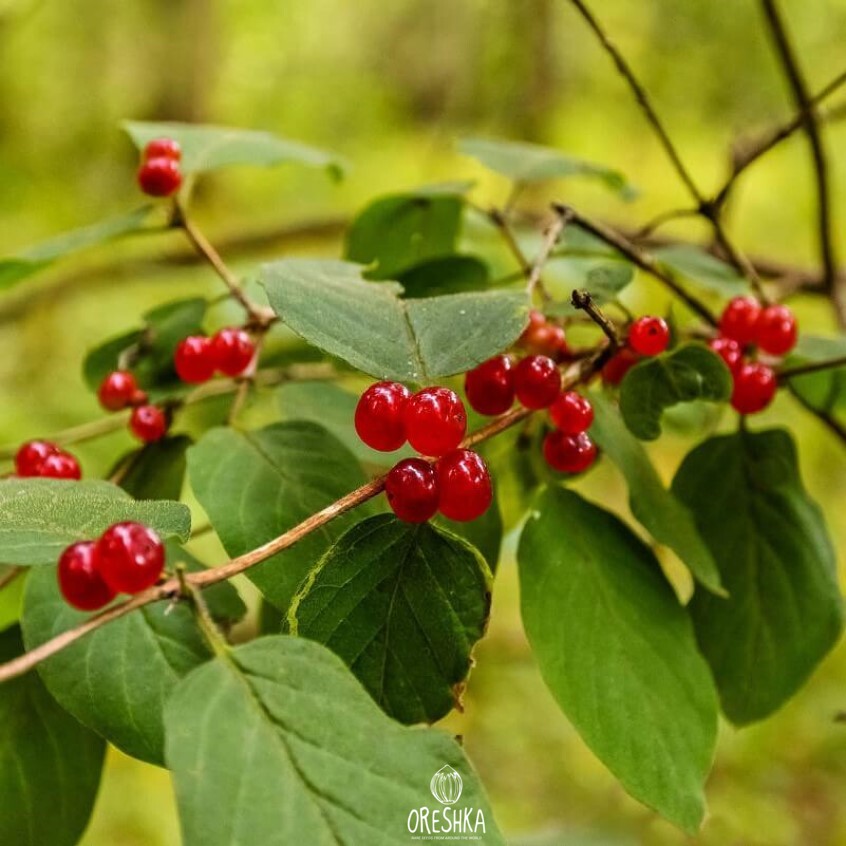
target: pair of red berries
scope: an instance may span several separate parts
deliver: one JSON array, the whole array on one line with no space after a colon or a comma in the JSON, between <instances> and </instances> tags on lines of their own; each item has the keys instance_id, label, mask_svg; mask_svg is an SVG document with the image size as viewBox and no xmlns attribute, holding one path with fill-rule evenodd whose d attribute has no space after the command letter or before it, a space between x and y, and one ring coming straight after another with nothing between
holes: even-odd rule
<instances>
[{"instance_id":1,"label":"pair of red berries","mask_svg":"<svg viewBox=\"0 0 846 846\"><path fill-rule=\"evenodd\" d=\"M116 370L106 375L98 388L98 398L101 405L105 410L115 412L131 407L133 408L129 423L129 428L133 435L143 442L148 443L160 440L166 435L169 427L169 421L166 413L160 406L149 404L146 392L139 388L136 378L130 371Z\"/></svg>"},{"instance_id":2,"label":"pair of red berries","mask_svg":"<svg viewBox=\"0 0 846 846\"><path fill-rule=\"evenodd\" d=\"M165 554L164 547L156 532L140 523L127 521L115 524L106 530L97 541L77 542L66 548L59 559L57 575L60 591L67 602L79 610L89 611L98 609L109 603L119 593L134 594L153 586L159 579L164 568Z\"/></svg>"},{"instance_id":3,"label":"pair of red berries","mask_svg":"<svg viewBox=\"0 0 846 846\"><path fill-rule=\"evenodd\" d=\"M549 466L560 472L575 474L583 472L593 464L597 456L597 448L587 432L593 422L594 414L590 400L575 391L562 392L548 410L555 428L545 436L543 447L544 457Z\"/></svg>"},{"instance_id":4,"label":"pair of red berries","mask_svg":"<svg viewBox=\"0 0 846 846\"><path fill-rule=\"evenodd\" d=\"M534 309L529 312L529 323L517 342L517 344L531 353L547 355L558 361L565 359L569 356L570 352L566 339L565 330L559 325L549 321L543 313Z\"/></svg>"},{"instance_id":5,"label":"pair of red berries","mask_svg":"<svg viewBox=\"0 0 846 846\"><path fill-rule=\"evenodd\" d=\"M502 354L489 359L467 373L465 377L465 393L472 408L479 413L490 416L498 415L509 410L516 399L527 409L536 410L548 407L554 402L561 388L561 375L555 362L549 356L537 354L526 356L515 365L509 356Z\"/></svg>"},{"instance_id":6,"label":"pair of red berries","mask_svg":"<svg viewBox=\"0 0 846 846\"><path fill-rule=\"evenodd\" d=\"M182 176L180 167L181 155L181 147L175 140L168 138L153 139L146 145L142 154L142 161L137 176L139 186L144 193L156 197L166 197L175 193L182 184Z\"/></svg>"},{"instance_id":7,"label":"pair of red berries","mask_svg":"<svg viewBox=\"0 0 846 846\"><path fill-rule=\"evenodd\" d=\"M636 319L629 328L626 345L607 361L601 372L603 382L608 385L619 385L629 370L643 358L661 354L668 348L670 340L670 330L665 320L655 316L646 316Z\"/></svg>"},{"instance_id":8,"label":"pair of red berries","mask_svg":"<svg viewBox=\"0 0 846 846\"><path fill-rule=\"evenodd\" d=\"M230 377L239 376L248 368L255 355L256 349L254 341L244 329L231 327L219 330L212 338L200 335L185 337L175 349L174 360L175 370L182 381L195 384L203 383L210 380L216 371Z\"/></svg>"},{"instance_id":9,"label":"pair of red berries","mask_svg":"<svg viewBox=\"0 0 846 846\"><path fill-rule=\"evenodd\" d=\"M82 474L80 466L76 458L53 443L41 440L32 440L21 445L16 454L15 459L16 475L20 477L38 477L73 480L79 480Z\"/></svg>"}]
</instances>

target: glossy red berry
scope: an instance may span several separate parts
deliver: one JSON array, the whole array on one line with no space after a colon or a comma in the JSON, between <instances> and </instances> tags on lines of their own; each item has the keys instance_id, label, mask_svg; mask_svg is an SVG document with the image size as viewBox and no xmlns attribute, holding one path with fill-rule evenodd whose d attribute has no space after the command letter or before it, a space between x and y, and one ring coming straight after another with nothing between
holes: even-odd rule
<instances>
[{"instance_id":1,"label":"glossy red berry","mask_svg":"<svg viewBox=\"0 0 846 846\"><path fill-rule=\"evenodd\" d=\"M401 520L412 523L422 523L434 516L438 507L439 495L436 475L431 463L419 458L408 458L397 463L388 474L385 481L385 489L388 501L395 515Z\"/></svg>"},{"instance_id":2,"label":"glossy red berry","mask_svg":"<svg viewBox=\"0 0 846 846\"><path fill-rule=\"evenodd\" d=\"M132 405L135 397L139 390L136 379L131 372L118 370L110 373L103 379L98 389L98 399L103 408L110 411L117 411Z\"/></svg>"},{"instance_id":3,"label":"glossy red berry","mask_svg":"<svg viewBox=\"0 0 846 846\"><path fill-rule=\"evenodd\" d=\"M575 391L566 391L559 395L549 409L550 416L557 429L567 434L574 435L586 431L592 425L594 417L593 407L588 399Z\"/></svg>"},{"instance_id":4,"label":"glossy red berry","mask_svg":"<svg viewBox=\"0 0 846 846\"><path fill-rule=\"evenodd\" d=\"M77 542L66 548L59 559L57 577L61 594L68 603L79 610L92 611L103 607L114 598L115 593L103 580L95 565L95 542Z\"/></svg>"},{"instance_id":5,"label":"glossy red berry","mask_svg":"<svg viewBox=\"0 0 846 846\"><path fill-rule=\"evenodd\" d=\"M177 346L174 355L174 367L180 379L185 382L195 384L207 381L213 376L216 365L216 359L211 338L198 335L185 337Z\"/></svg>"},{"instance_id":6,"label":"glossy red berry","mask_svg":"<svg viewBox=\"0 0 846 846\"><path fill-rule=\"evenodd\" d=\"M396 450L406 442L406 433L404 417L404 410L411 393L404 385L396 382L379 382L370 386L361 396L356 407L354 422L357 434L362 441L373 449L386 452Z\"/></svg>"},{"instance_id":7,"label":"glossy red berry","mask_svg":"<svg viewBox=\"0 0 846 846\"><path fill-rule=\"evenodd\" d=\"M227 376L234 377L243 373L251 363L256 351L255 343L245 330L237 328L226 328L218 331L212 339L212 352L215 368Z\"/></svg>"},{"instance_id":8,"label":"glossy red berry","mask_svg":"<svg viewBox=\"0 0 846 846\"><path fill-rule=\"evenodd\" d=\"M538 409L550 406L558 395L561 385L561 376L554 361L550 357L539 355L532 355L521 360L514 369L514 382L516 397L523 406L529 409Z\"/></svg>"},{"instance_id":9,"label":"glossy red berry","mask_svg":"<svg viewBox=\"0 0 846 846\"><path fill-rule=\"evenodd\" d=\"M80 465L74 456L64 451L59 451L46 456L41 464L37 475L47 478L74 480L80 480L82 475Z\"/></svg>"},{"instance_id":10,"label":"glossy red berry","mask_svg":"<svg viewBox=\"0 0 846 846\"><path fill-rule=\"evenodd\" d=\"M735 340L743 346L757 342L758 336L758 322L762 307L754 297L745 296L732 299L725 308L720 319L719 328L721 335Z\"/></svg>"},{"instance_id":11,"label":"glossy red berry","mask_svg":"<svg viewBox=\"0 0 846 846\"><path fill-rule=\"evenodd\" d=\"M795 346L797 338L797 325L795 317L791 309L782 305L770 305L761 311L758 321L758 344L762 350L773 355L781 356L787 353Z\"/></svg>"},{"instance_id":12,"label":"glossy red berry","mask_svg":"<svg viewBox=\"0 0 846 846\"><path fill-rule=\"evenodd\" d=\"M548 464L554 469L561 472L572 474L580 473L588 469L595 461L597 454L597 447L585 431L575 435L566 434L558 430L553 430L546 435L543 445L543 454Z\"/></svg>"},{"instance_id":13,"label":"glossy red berry","mask_svg":"<svg viewBox=\"0 0 846 846\"><path fill-rule=\"evenodd\" d=\"M736 372L743 362L743 349L739 343L731 338L718 337L711 340L708 345L711 350L721 357L732 373Z\"/></svg>"},{"instance_id":14,"label":"glossy red berry","mask_svg":"<svg viewBox=\"0 0 846 846\"><path fill-rule=\"evenodd\" d=\"M59 447L49 441L33 440L20 445L15 457L15 467L17 476L30 477L39 476L43 462L48 456L60 452Z\"/></svg>"},{"instance_id":15,"label":"glossy red berry","mask_svg":"<svg viewBox=\"0 0 846 846\"><path fill-rule=\"evenodd\" d=\"M155 405L141 405L134 409L130 418L129 426L132 433L140 440L146 443L154 442L160 440L166 435L169 425L165 412L159 407Z\"/></svg>"},{"instance_id":16,"label":"glossy red berry","mask_svg":"<svg viewBox=\"0 0 846 846\"><path fill-rule=\"evenodd\" d=\"M177 162L181 160L181 147L177 141L170 138L164 137L151 140L145 147L143 153L144 160L160 158L165 158L173 160Z\"/></svg>"},{"instance_id":17,"label":"glossy red berry","mask_svg":"<svg viewBox=\"0 0 846 846\"><path fill-rule=\"evenodd\" d=\"M408 401L404 410L405 429L409 443L417 451L426 456L440 456L456 448L463 438L466 431L467 417L465 408L459 397L450 389L443 387L428 387L414 394Z\"/></svg>"},{"instance_id":18,"label":"glossy red berry","mask_svg":"<svg viewBox=\"0 0 846 846\"><path fill-rule=\"evenodd\" d=\"M167 197L179 190L182 180L179 163L172 158L164 157L150 158L142 164L138 172L138 184L143 192L153 197Z\"/></svg>"},{"instance_id":19,"label":"glossy red berry","mask_svg":"<svg viewBox=\"0 0 846 846\"><path fill-rule=\"evenodd\" d=\"M641 360L640 356L628 347L624 347L607 361L603 367L601 373L602 380L605 384L615 386L620 384L629 370Z\"/></svg>"},{"instance_id":20,"label":"glossy red berry","mask_svg":"<svg viewBox=\"0 0 846 846\"><path fill-rule=\"evenodd\" d=\"M670 331L666 321L659 317L651 316L645 316L634 321L629 329L628 342L633 351L644 356L655 356L666 350L670 340Z\"/></svg>"},{"instance_id":21,"label":"glossy red berry","mask_svg":"<svg viewBox=\"0 0 846 846\"><path fill-rule=\"evenodd\" d=\"M771 368L759 362L751 362L741 366L734 376L734 387L731 399L732 406L742 414L752 414L762 411L770 404L774 397L778 387L776 375Z\"/></svg>"},{"instance_id":22,"label":"glossy red berry","mask_svg":"<svg viewBox=\"0 0 846 846\"><path fill-rule=\"evenodd\" d=\"M96 543L95 565L105 583L116 593L136 593L154 585L163 572L165 557L164 546L155 531L139 523L133 522L120 522L107 529Z\"/></svg>"},{"instance_id":23,"label":"glossy red berry","mask_svg":"<svg viewBox=\"0 0 846 846\"><path fill-rule=\"evenodd\" d=\"M470 405L476 412L486 415L499 415L510 409L514 401L515 396L512 361L508 355L499 355L488 360L468 372L465 377L465 394Z\"/></svg>"},{"instance_id":24,"label":"glossy red berry","mask_svg":"<svg viewBox=\"0 0 846 846\"><path fill-rule=\"evenodd\" d=\"M547 324L545 314L535 309L531 309L528 315L528 324L518 340L518 344L525 345L530 337L533 331Z\"/></svg>"},{"instance_id":25,"label":"glossy red berry","mask_svg":"<svg viewBox=\"0 0 846 846\"><path fill-rule=\"evenodd\" d=\"M440 495L439 510L446 518L457 521L468 521L476 519L486 512L491 505L493 494L491 478L484 460L475 451L464 449L457 449L441 457L436 463L435 467Z\"/></svg>"}]
</instances>

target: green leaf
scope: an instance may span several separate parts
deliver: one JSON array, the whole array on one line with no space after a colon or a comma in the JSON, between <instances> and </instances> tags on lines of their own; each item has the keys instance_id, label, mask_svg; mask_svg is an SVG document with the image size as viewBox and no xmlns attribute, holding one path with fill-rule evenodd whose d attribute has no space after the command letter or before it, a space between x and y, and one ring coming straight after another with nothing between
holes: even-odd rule
<instances>
[{"instance_id":1,"label":"green leaf","mask_svg":"<svg viewBox=\"0 0 846 846\"><path fill-rule=\"evenodd\" d=\"M124 235L147 228L153 207L148 205L130 213L107 219L98 223L65 233L42 243L22 251L16 255L5 259L0 259L0 290L9 288L28 277L44 269L57 260Z\"/></svg>"},{"instance_id":2,"label":"green leaf","mask_svg":"<svg viewBox=\"0 0 846 846\"><path fill-rule=\"evenodd\" d=\"M409 816L423 808L442 815L468 813L473 830L489 846L504 845L481 785L457 743L437 729L404 728L384 715L336 656L318 644L298 637L264 637L231 651L231 661L221 657L192 673L179 685L166 710L167 737L166 758L174 779L184 846L232 846L237 843L254 843L262 846L390 844L406 844L410 841ZM455 769L463 783L460 798L446 809L430 793L430 779L445 766ZM484 819L484 830L475 827L480 812Z\"/></svg>"},{"instance_id":3,"label":"green leaf","mask_svg":"<svg viewBox=\"0 0 846 846\"><path fill-rule=\"evenodd\" d=\"M658 542L672 548L698 581L712 591L722 592L719 572L709 549L700 536L691 513L664 485L640 442L634 438L624 425L618 411L607 398L595 392L591 397L595 415L590 433L593 438L624 475L629 489L629 504L633 514Z\"/></svg>"},{"instance_id":4,"label":"green leaf","mask_svg":"<svg viewBox=\"0 0 846 846\"><path fill-rule=\"evenodd\" d=\"M799 475L795 445L786 430L771 430L712 438L693 450L684 460L673 483L673 491L692 510L702 536L710 546L730 598L723 599L697 591L690 606L698 641L713 671L726 716L737 725L765 718L795 693L838 639L843 627L842 601L837 581L835 556L820 510L804 490Z\"/></svg>"},{"instance_id":5,"label":"green leaf","mask_svg":"<svg viewBox=\"0 0 846 846\"><path fill-rule=\"evenodd\" d=\"M483 634L490 607L491 574L480 554L466 542L429 524L406 524L386 513L363 520L343 535L327 553L300 587L287 614L290 632L322 643L339 655L386 713L403 723L435 722L454 708L471 667L471 649Z\"/></svg>"},{"instance_id":6,"label":"green leaf","mask_svg":"<svg viewBox=\"0 0 846 846\"><path fill-rule=\"evenodd\" d=\"M463 195L470 189L472 183L453 183L379 198L368 205L353 221L346 235L345 258L363 265L376 265L366 273L370 279L388 279L428 259L450 256L454 252L461 225L461 219L464 203Z\"/></svg>"},{"instance_id":7,"label":"green leaf","mask_svg":"<svg viewBox=\"0 0 846 846\"><path fill-rule=\"evenodd\" d=\"M403 286L405 299L418 298L476 291L486 288L490 280L488 266L477 258L463 255L452 255L444 257L429 259L413 266L397 274L397 281Z\"/></svg>"},{"instance_id":8,"label":"green leaf","mask_svg":"<svg viewBox=\"0 0 846 846\"><path fill-rule=\"evenodd\" d=\"M184 174L204 172L232 165L272 166L288 162L326 169L333 178L340 178L345 168L343 161L330 153L266 132L208 125L173 122L165 123L126 121L121 124L140 151L151 140L163 137L172 138L180 144L182 152L181 169Z\"/></svg>"},{"instance_id":9,"label":"green leaf","mask_svg":"<svg viewBox=\"0 0 846 846\"><path fill-rule=\"evenodd\" d=\"M174 388L184 388L184 384L179 381L173 366L173 357L177 344L188 335L202 333L202 325L208 304L203 298L191 298L171 302L155 308L144 314L142 328L124 333L101 344L89 352L83 364L83 374L89 389L96 391L105 376L113 370L125 367L131 368L142 388L164 391Z\"/></svg>"},{"instance_id":10,"label":"green leaf","mask_svg":"<svg viewBox=\"0 0 846 846\"><path fill-rule=\"evenodd\" d=\"M829 414L846 408L846 365L789 379L789 386L801 399L814 408ZM784 365L791 366L837 358L846 356L846 337L827 337L807 335L802 333L795 349Z\"/></svg>"},{"instance_id":11,"label":"green leaf","mask_svg":"<svg viewBox=\"0 0 846 846\"><path fill-rule=\"evenodd\" d=\"M494 491L494 498L491 505L483 515L475 520L464 522L450 520L440 515L436 517L434 521L436 525L441 526L469 542L483 557L492 573L496 573L499 561L504 529L503 520L499 506L498 487Z\"/></svg>"},{"instance_id":12,"label":"green leaf","mask_svg":"<svg viewBox=\"0 0 846 846\"><path fill-rule=\"evenodd\" d=\"M361 441L355 430L354 417L358 397L331 382L315 382L293 381L283 384L277 391L279 406L283 419L310 421L323 427L348 448L360 461L377 466L391 466L401 457L414 454L409 448L389 453L373 450Z\"/></svg>"},{"instance_id":13,"label":"green leaf","mask_svg":"<svg viewBox=\"0 0 846 846\"><path fill-rule=\"evenodd\" d=\"M131 756L162 765L164 736L163 707L180 678L212 656L187 603L160 601L127 614L94 631L42 662L37 670L53 697L74 717ZM69 606L59 592L54 566L33 571L26 588L22 626L27 649L32 649L63 632L76 627L92 616ZM204 593L214 616L233 622L247 611L234 589L225 582ZM168 544L168 563L184 562L189 570L203 570L202 565L175 544Z\"/></svg>"},{"instance_id":14,"label":"green leaf","mask_svg":"<svg viewBox=\"0 0 846 846\"><path fill-rule=\"evenodd\" d=\"M652 254L659 262L671 271L695 283L698 287L730 297L749 293L749 282L731 266L701 249L692 245L679 244L653 248Z\"/></svg>"},{"instance_id":15,"label":"green leaf","mask_svg":"<svg viewBox=\"0 0 846 846\"><path fill-rule=\"evenodd\" d=\"M65 547L74 542L98 537L108 526L123 520L137 521L151 527L163 538L178 536L184 541L190 534L191 518L189 509L184 504L168 501L136 501L118 487L108 482L95 480L73 481L29 478L25 479L9 478L0 480L0 560L7 564L28 565L54 564Z\"/></svg>"},{"instance_id":16,"label":"green leaf","mask_svg":"<svg viewBox=\"0 0 846 846\"><path fill-rule=\"evenodd\" d=\"M0 589L0 631L3 631L19 621L21 616L24 590L29 570L22 570ZM12 571L18 568L2 565L0 569L0 578L9 576Z\"/></svg>"},{"instance_id":17,"label":"green leaf","mask_svg":"<svg viewBox=\"0 0 846 846\"><path fill-rule=\"evenodd\" d=\"M98 790L105 748L103 740L84 727L59 707L46 691L38 675L32 672L0 685L0 725L3 731L0 746L0 842L9 846L73 846L80 840L87 825ZM18 656L23 651L19 631L16 627L0 634L0 660L5 661Z\"/></svg>"},{"instance_id":18,"label":"green leaf","mask_svg":"<svg viewBox=\"0 0 846 846\"><path fill-rule=\"evenodd\" d=\"M562 709L589 746L632 795L692 834L698 828L704 813L703 783L712 762L717 726L717 699L706 663L697 650L689 617L665 579L651 551L616 517L563 488L550 488L540 497L521 537L518 554L523 621L543 677Z\"/></svg>"},{"instance_id":19,"label":"green leaf","mask_svg":"<svg viewBox=\"0 0 846 846\"><path fill-rule=\"evenodd\" d=\"M638 192L619 171L564 154L555 149L526 143L475 138L464 138L458 144L459 151L479 161L486 167L518 183L540 182L555 179L576 176L596 179L606 187L620 194L623 199L630 200L637 196Z\"/></svg>"},{"instance_id":20,"label":"green leaf","mask_svg":"<svg viewBox=\"0 0 846 846\"><path fill-rule=\"evenodd\" d=\"M193 441L186 435L176 435L146 445L125 455L119 463L119 467L128 465L129 469L122 475L119 485L135 499L161 499L180 500L186 468L186 451Z\"/></svg>"},{"instance_id":21,"label":"green leaf","mask_svg":"<svg viewBox=\"0 0 846 846\"><path fill-rule=\"evenodd\" d=\"M666 409L679 403L703 400L718 402L729 400L732 388L731 374L722 359L706 347L699 344L688 344L668 353L643 360L628 372L622 382L620 394L620 407L625 424L635 436L643 440L654 440L661 435L661 416Z\"/></svg>"},{"instance_id":22,"label":"green leaf","mask_svg":"<svg viewBox=\"0 0 846 846\"><path fill-rule=\"evenodd\" d=\"M232 556L241 555L276 537L364 483L365 479L354 456L326 430L310 422L295 421L272 425L256 431L238 432L228 428L211 429L188 452L188 468L192 489L208 516L227 552ZM308 535L291 548L248 570L247 575L276 606L285 611L299 584L325 551L356 519L350 515L337 518L321 530Z\"/></svg>"},{"instance_id":23,"label":"green leaf","mask_svg":"<svg viewBox=\"0 0 846 846\"><path fill-rule=\"evenodd\" d=\"M336 261L290 259L264 265L261 274L272 308L290 328L314 345L377 378L419 382L464 372L510 345L520 335L526 323L528 303L524 292L498 292L470 293L411 300L401 300L402 287L387 282L375 283L362 280L360 265Z\"/></svg>"},{"instance_id":24,"label":"green leaf","mask_svg":"<svg viewBox=\"0 0 846 846\"><path fill-rule=\"evenodd\" d=\"M569 294L575 288L587 290L596 304L601 305L615 301L621 291L631 283L634 277L634 269L632 265L619 261L599 263L588 267L583 279L581 277L585 263L584 259L568 260L569 270L577 270L577 275L569 274L568 295L559 302L554 303L546 310L546 314L565 316L576 314L579 310L574 307L570 301ZM560 260L549 263L548 269L552 275L556 268L560 268L563 262ZM556 279L553 274L552 281Z\"/></svg>"}]
</instances>

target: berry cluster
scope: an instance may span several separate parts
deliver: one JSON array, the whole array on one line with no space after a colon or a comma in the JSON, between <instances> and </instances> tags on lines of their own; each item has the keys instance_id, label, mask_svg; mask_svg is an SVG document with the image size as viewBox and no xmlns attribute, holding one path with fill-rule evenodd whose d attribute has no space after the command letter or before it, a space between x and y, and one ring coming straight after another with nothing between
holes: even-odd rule
<instances>
[{"instance_id":1,"label":"berry cluster","mask_svg":"<svg viewBox=\"0 0 846 846\"><path fill-rule=\"evenodd\" d=\"M529 314L529 323L517 343L522 348L531 353L542 354L553 358L557 361L562 361L571 354L566 340L565 331L562 326L549 321L543 313L537 310L531 310Z\"/></svg>"},{"instance_id":2,"label":"berry cluster","mask_svg":"<svg viewBox=\"0 0 846 846\"><path fill-rule=\"evenodd\" d=\"M629 328L626 345L610 358L603 367L601 374L604 383L610 385L618 385L629 370L643 358L658 355L666 350L670 341L670 331L666 321L659 317L651 316L644 316L633 321Z\"/></svg>"},{"instance_id":3,"label":"berry cluster","mask_svg":"<svg viewBox=\"0 0 846 846\"><path fill-rule=\"evenodd\" d=\"M244 328L222 328L212 338L202 335L189 336L183 339L176 348L174 356L174 366L179 378L186 383L197 384L205 382L212 378L216 371L226 376L235 377L243 374L253 360L256 350L254 341Z\"/></svg>"},{"instance_id":4,"label":"berry cluster","mask_svg":"<svg viewBox=\"0 0 846 846\"><path fill-rule=\"evenodd\" d=\"M355 428L362 441L372 448L381 451L393 451L407 442L419 453L436 459L435 463L419 457L400 460L387 474L385 488L389 504L399 519L414 523L426 522L438 511L451 520L468 521L480 517L490 506L493 494L490 474L482 458L471 450L458 448L466 432L467 416L462 400L451 390L444 387L428 387L412 395L406 387L397 382L379 382L369 387L360 397L355 414Z\"/></svg>"},{"instance_id":5,"label":"berry cluster","mask_svg":"<svg viewBox=\"0 0 846 846\"><path fill-rule=\"evenodd\" d=\"M139 387L134 375L130 371L118 370L107 374L98 388L98 398L101 405L107 411L115 412L129 408L133 409L129 422L129 428L133 435L143 442L148 443L160 440L166 435L169 427L168 415L161 407L148 403L148 395Z\"/></svg>"},{"instance_id":6,"label":"berry cluster","mask_svg":"<svg viewBox=\"0 0 846 846\"><path fill-rule=\"evenodd\" d=\"M152 586L158 581L164 568L165 554L163 544L154 530L135 522L120 522L107 529L97 541L77 542L66 548L59 559L57 576L61 593L69 604L80 610L91 611L105 606L119 593L135 594Z\"/></svg>"},{"instance_id":7,"label":"berry cluster","mask_svg":"<svg viewBox=\"0 0 846 846\"><path fill-rule=\"evenodd\" d=\"M168 138L152 139L145 147L137 176L139 186L144 193L156 197L165 197L170 196L178 190L182 182L182 178L180 166L181 154L180 145L175 140Z\"/></svg>"},{"instance_id":8,"label":"berry cluster","mask_svg":"<svg viewBox=\"0 0 846 846\"><path fill-rule=\"evenodd\" d=\"M76 458L53 443L41 440L32 440L21 445L16 454L15 459L16 475L20 477L40 477L73 480L79 480L81 476L81 468Z\"/></svg>"},{"instance_id":9,"label":"berry cluster","mask_svg":"<svg viewBox=\"0 0 846 846\"><path fill-rule=\"evenodd\" d=\"M732 406L743 415L763 411L774 398L778 385L776 374L771 367L760 361L750 359L746 354L755 350L777 357L785 355L794 347L797 339L797 325L795 317L788 307L781 305L762 306L756 298L746 296L733 298L725 308L720 319L718 336L709 342L709 347L722 358L732 373L734 385L731 400Z\"/></svg>"}]
</instances>

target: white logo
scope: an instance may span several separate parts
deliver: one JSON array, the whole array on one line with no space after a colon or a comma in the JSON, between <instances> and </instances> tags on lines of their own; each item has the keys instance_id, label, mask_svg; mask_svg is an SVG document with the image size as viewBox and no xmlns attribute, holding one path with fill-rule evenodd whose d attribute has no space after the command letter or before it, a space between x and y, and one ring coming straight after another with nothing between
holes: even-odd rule
<instances>
[{"instance_id":1,"label":"white logo","mask_svg":"<svg viewBox=\"0 0 846 846\"><path fill-rule=\"evenodd\" d=\"M451 805L456 803L461 795L463 786L461 776L455 769L447 764L434 774L430 782L430 789L434 798L444 805Z\"/></svg>"}]
</instances>

